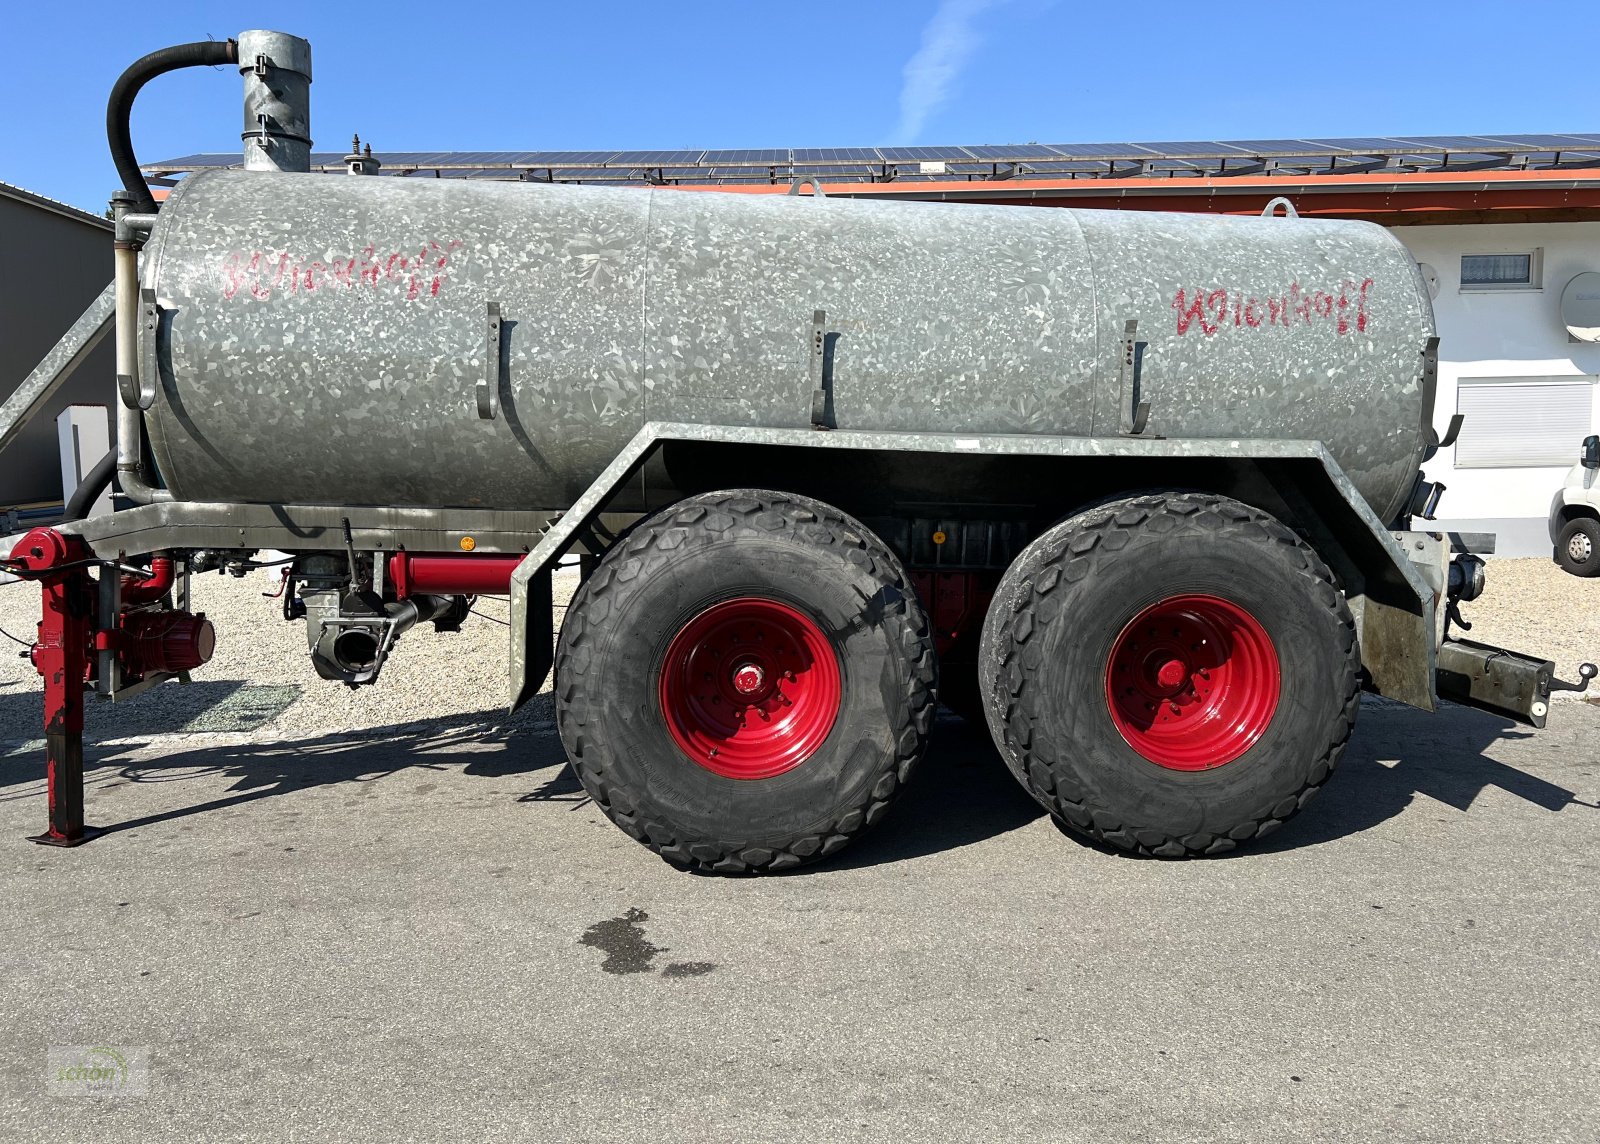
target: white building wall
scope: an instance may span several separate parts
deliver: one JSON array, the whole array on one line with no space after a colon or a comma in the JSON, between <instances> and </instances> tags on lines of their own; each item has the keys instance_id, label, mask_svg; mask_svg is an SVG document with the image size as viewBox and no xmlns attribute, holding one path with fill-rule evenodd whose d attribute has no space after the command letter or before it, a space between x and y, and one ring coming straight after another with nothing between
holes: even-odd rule
<instances>
[{"instance_id":1,"label":"white building wall","mask_svg":"<svg viewBox=\"0 0 1600 1144\"><path fill-rule=\"evenodd\" d=\"M1571 342L1559 315L1562 290L1580 271L1600 271L1600 222L1396 227L1393 231L1419 261L1435 269L1439 284L1434 306L1441 343L1435 423L1441 434L1457 409L1459 378L1571 377L1594 384L1600 374L1600 344ZM1428 478L1448 486L1439 509L1439 527L1469 531L1493 531L1499 535L1498 555L1549 555L1546 520L1551 498L1576 460L1583 436L1600 431L1600 402L1587 423L1571 426L1571 456L1559 465L1535 468L1456 468L1455 448L1441 450L1424 468ZM1461 255L1517 252L1536 249L1543 251L1540 288L1463 292L1460 283Z\"/></svg>"}]
</instances>

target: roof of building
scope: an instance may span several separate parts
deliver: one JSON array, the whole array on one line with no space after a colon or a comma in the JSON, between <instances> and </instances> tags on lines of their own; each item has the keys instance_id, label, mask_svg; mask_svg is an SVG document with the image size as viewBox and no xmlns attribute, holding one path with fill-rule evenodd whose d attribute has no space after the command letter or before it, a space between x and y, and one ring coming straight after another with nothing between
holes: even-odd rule
<instances>
[{"instance_id":1,"label":"roof of building","mask_svg":"<svg viewBox=\"0 0 1600 1144\"><path fill-rule=\"evenodd\" d=\"M904 181L963 183L1032 180L1166 179L1272 177L1404 172L1562 170L1600 168L1600 134L1569 134L1074 144L622 151L379 152L380 174L575 183L726 186L783 184L808 176L854 184ZM199 169L241 165L238 155L196 154L144 166L152 182L165 183ZM345 155L320 151L312 156L313 170L344 171Z\"/></svg>"},{"instance_id":2,"label":"roof of building","mask_svg":"<svg viewBox=\"0 0 1600 1144\"><path fill-rule=\"evenodd\" d=\"M837 196L1239 214L1258 214L1275 198L1287 196L1302 215L1363 219L1389 225L1600 220L1600 134L1569 134L1183 143L1019 145L1000 147L856 148L669 152L396 152L376 154L382 176L678 188L682 190L785 193L812 179ZM143 167L153 184L170 186L193 171L242 165L239 155L192 155ZM313 170L344 173L348 157L314 152Z\"/></svg>"},{"instance_id":3,"label":"roof of building","mask_svg":"<svg viewBox=\"0 0 1600 1144\"><path fill-rule=\"evenodd\" d=\"M50 211L76 221L87 223L109 231L114 229L112 222L105 218L25 189L9 184L0 182L0 196Z\"/></svg>"}]
</instances>

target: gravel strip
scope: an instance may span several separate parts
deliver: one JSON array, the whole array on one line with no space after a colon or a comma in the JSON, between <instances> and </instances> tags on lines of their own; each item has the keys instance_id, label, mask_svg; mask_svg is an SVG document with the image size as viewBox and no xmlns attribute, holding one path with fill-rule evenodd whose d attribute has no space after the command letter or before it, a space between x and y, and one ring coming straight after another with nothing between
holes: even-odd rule
<instances>
[{"instance_id":1,"label":"gravel strip","mask_svg":"<svg viewBox=\"0 0 1600 1144\"><path fill-rule=\"evenodd\" d=\"M1585 661L1600 663L1600 577L1585 579L1566 573L1547 557L1487 561L1485 593L1478 599L1461 606L1462 617L1474 625L1467 638L1554 661L1558 678L1576 682L1578 663Z\"/></svg>"},{"instance_id":2,"label":"gravel strip","mask_svg":"<svg viewBox=\"0 0 1600 1144\"><path fill-rule=\"evenodd\" d=\"M282 621L279 601L262 597L276 585L271 571L241 579L211 573L194 579L196 603L216 623L217 653L188 687L167 684L118 707L90 700L86 736L92 742L122 741L161 733L248 733L263 741L347 732L379 735L410 732L434 722L476 715L488 724L543 732L551 729L552 703L548 689L509 720L505 715L507 641L505 599L483 598L460 632L441 634L422 624L401 639L377 686L352 689L316 677L306 649L303 623ZM1463 607L1473 639L1552 659L1561 678L1576 679L1577 662L1600 659L1600 578L1583 580L1564 573L1546 558L1491 561L1485 596ZM40 678L7 640L0 654L0 745L0 755L31 749L38 735ZM0 586L0 628L21 639L33 635L40 599L31 585ZM576 570L563 570L555 578L555 602L565 605L577 586Z\"/></svg>"}]
</instances>

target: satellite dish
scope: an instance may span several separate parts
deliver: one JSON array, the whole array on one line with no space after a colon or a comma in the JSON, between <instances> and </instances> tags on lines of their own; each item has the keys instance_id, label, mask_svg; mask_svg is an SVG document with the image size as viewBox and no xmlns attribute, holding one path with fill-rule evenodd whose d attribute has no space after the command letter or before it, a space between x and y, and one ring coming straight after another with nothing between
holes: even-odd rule
<instances>
[{"instance_id":1,"label":"satellite dish","mask_svg":"<svg viewBox=\"0 0 1600 1144\"><path fill-rule=\"evenodd\" d=\"M1426 285L1430 299L1436 299L1439 291L1439 282L1437 272L1433 266L1425 262L1418 262L1418 268Z\"/></svg>"},{"instance_id":2,"label":"satellite dish","mask_svg":"<svg viewBox=\"0 0 1600 1144\"><path fill-rule=\"evenodd\" d=\"M1573 278L1564 289L1561 298L1561 317L1569 333L1574 339L1584 342L1600 342L1600 273L1584 272Z\"/></svg>"}]
</instances>

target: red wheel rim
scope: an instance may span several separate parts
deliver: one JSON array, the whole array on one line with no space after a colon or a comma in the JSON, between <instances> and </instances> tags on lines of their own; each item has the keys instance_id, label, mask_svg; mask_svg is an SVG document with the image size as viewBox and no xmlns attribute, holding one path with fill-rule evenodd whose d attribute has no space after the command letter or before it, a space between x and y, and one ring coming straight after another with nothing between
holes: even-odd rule
<instances>
[{"instance_id":1,"label":"red wheel rim","mask_svg":"<svg viewBox=\"0 0 1600 1144\"><path fill-rule=\"evenodd\" d=\"M806 762L827 739L838 713L841 695L841 674L837 654L817 623L792 607L770 599L743 597L716 604L697 615L671 640L660 674L659 699L665 723L674 741L693 761L717 774L736 779L761 779L784 773Z\"/></svg>"},{"instance_id":2,"label":"red wheel rim","mask_svg":"<svg viewBox=\"0 0 1600 1144\"><path fill-rule=\"evenodd\" d=\"M1208 594L1170 597L1143 610L1126 625L1113 644L1107 668L1107 697L1112 719L1126 742L1145 759L1172 770L1195 771L1219 767L1240 757L1262 737L1278 706L1281 683L1279 660L1272 640L1252 614L1232 602Z\"/></svg>"}]
</instances>

